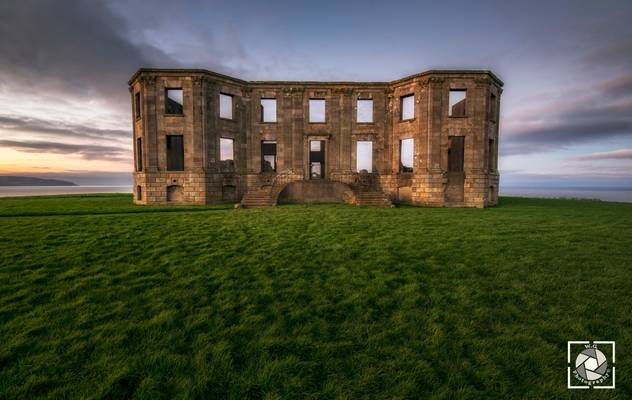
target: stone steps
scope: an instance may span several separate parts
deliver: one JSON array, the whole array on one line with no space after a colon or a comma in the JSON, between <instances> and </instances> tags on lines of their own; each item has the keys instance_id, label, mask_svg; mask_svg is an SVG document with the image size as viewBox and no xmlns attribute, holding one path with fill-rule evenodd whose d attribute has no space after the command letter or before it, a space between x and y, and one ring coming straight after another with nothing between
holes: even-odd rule
<instances>
[{"instance_id":1,"label":"stone steps","mask_svg":"<svg viewBox=\"0 0 632 400\"><path fill-rule=\"evenodd\" d=\"M246 193L242 199L241 203L242 207L247 208L253 208L268 207L276 205L276 199L273 195L269 189L267 190L262 190L250 191Z\"/></svg>"},{"instance_id":2,"label":"stone steps","mask_svg":"<svg viewBox=\"0 0 632 400\"><path fill-rule=\"evenodd\" d=\"M241 200L241 206L245 208L258 208L275 206L277 201L276 197L270 189L266 188L247 192ZM366 191L362 190L356 194L357 205L361 206L389 208L393 206L389 198L382 191Z\"/></svg>"},{"instance_id":3,"label":"stone steps","mask_svg":"<svg viewBox=\"0 0 632 400\"><path fill-rule=\"evenodd\" d=\"M357 205L361 206L380 207L388 208L393 206L391 200L383 192L379 191L361 191L356 195L357 201Z\"/></svg>"}]
</instances>

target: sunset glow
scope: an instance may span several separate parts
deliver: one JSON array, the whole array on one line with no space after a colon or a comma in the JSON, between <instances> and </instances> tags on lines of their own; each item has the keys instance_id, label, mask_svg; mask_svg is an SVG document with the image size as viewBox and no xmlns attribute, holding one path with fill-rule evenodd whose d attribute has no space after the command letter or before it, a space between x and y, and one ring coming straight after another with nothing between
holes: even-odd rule
<instances>
[{"instance_id":1,"label":"sunset glow","mask_svg":"<svg viewBox=\"0 0 632 400\"><path fill-rule=\"evenodd\" d=\"M142 3L66 1L58 4L44 3L36 7L18 2L3 5L0 20L4 33L0 46L0 174L73 173L119 173L121 182L129 183L132 169L131 108L127 79L140 67L205 68L250 80L331 80L386 81L431 68L490 68L505 81L500 120L500 154L501 184L556 182L563 185L570 177L586 184L631 185L632 155L632 29L629 23L632 3L608 2L550 2L508 5L504 2L462 3L456 16L447 6L407 3L395 8L409 10L395 18L393 7L386 4L361 7L356 3L289 6L280 2L242 6L237 3L148 6ZM378 28L359 31L350 18ZM450 30L445 25L445 16L450 14Z\"/></svg>"}]
</instances>

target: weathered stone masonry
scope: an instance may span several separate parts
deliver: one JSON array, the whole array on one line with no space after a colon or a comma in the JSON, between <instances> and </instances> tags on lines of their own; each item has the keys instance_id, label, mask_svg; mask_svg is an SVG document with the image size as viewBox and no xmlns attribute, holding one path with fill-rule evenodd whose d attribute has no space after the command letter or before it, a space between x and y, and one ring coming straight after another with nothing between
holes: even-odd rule
<instances>
[{"instance_id":1,"label":"weathered stone masonry","mask_svg":"<svg viewBox=\"0 0 632 400\"><path fill-rule=\"evenodd\" d=\"M284 201L344 201L357 204L388 205L389 201L438 206L486 207L497 203L499 176L497 168L499 106L503 83L490 71L429 71L391 82L281 82L245 81L204 70L180 69L143 69L136 72L129 81L132 102L135 166L134 179L135 203L141 204L242 202L245 206L271 205ZM175 171L168 170L167 135L182 135L183 169ZM357 171L357 141L372 141L372 172ZM182 112L176 115L166 113L166 90L170 88L182 89ZM276 171L263 171L262 144L276 142ZM309 99L325 99L325 123L309 122ZM357 100L372 100L372 122L356 122ZM262 122L261 98L276 99L276 122ZM413 138L412 172L402 166L402 141ZM220 118L220 93L232 96L232 118ZM220 138L233 139L233 156L220 160ZM412 119L402 119L403 96L414 95ZM459 90L466 99L450 107L450 90ZM311 141L321 141L324 153L310 153ZM310 172L317 171L315 164L322 166L323 177L317 179ZM314 163L319 154L324 154L322 164Z\"/></svg>"}]
</instances>

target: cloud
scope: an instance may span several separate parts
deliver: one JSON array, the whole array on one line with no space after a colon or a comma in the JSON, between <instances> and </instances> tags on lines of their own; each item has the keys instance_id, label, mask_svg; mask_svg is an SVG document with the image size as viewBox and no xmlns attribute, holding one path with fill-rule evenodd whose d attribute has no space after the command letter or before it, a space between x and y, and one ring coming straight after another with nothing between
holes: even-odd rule
<instances>
[{"instance_id":1,"label":"cloud","mask_svg":"<svg viewBox=\"0 0 632 400\"><path fill-rule=\"evenodd\" d=\"M488 27L486 45L457 48L450 51L422 31L404 30L395 23L381 33L361 32L359 21L379 21L388 10L366 12L357 20L327 16L329 6L289 8L285 5L225 3L64 0L52 1L21 0L0 2L0 137L4 146L27 152L75 154L87 160L131 159L131 110L126 81L138 67L204 67L246 79L337 79L346 76L401 76L402 69L418 69L430 61L419 54L433 54L432 64L477 64L503 72L507 82L503 103L508 118L501 127L501 155L550 152L578 144L629 136L631 132L632 104L632 40L630 35L629 6L586 6L571 16L562 5L541 18L539 6L525 6L524 18L509 25L494 22L511 21L516 8L493 9L501 14L483 13L489 24L480 18L480 7L462 9L463 21L479 21ZM518 103L516 97L525 96L544 87L544 96ZM452 32L455 38L478 30L466 25ZM599 76L616 78L592 85ZM376 47L386 55L375 58ZM412 47L428 51L406 52ZM323 28L314 36L315 25ZM436 27L424 25L429 33ZM393 37L409 39L392 42Z\"/></svg>"},{"instance_id":2,"label":"cloud","mask_svg":"<svg viewBox=\"0 0 632 400\"><path fill-rule=\"evenodd\" d=\"M538 173L504 172L501 175L501 189L513 187L549 187L553 188L570 187L605 187L632 188L632 176L629 171L593 171L595 170L575 173Z\"/></svg>"},{"instance_id":3,"label":"cloud","mask_svg":"<svg viewBox=\"0 0 632 400\"><path fill-rule=\"evenodd\" d=\"M41 153L70 154L77 155L85 159L94 160L121 161L129 161L131 158L131 153L129 149L111 146L107 146L84 144L74 144L46 141L29 141L7 140L0 140L0 146L5 146L14 150L29 153Z\"/></svg>"},{"instance_id":4,"label":"cloud","mask_svg":"<svg viewBox=\"0 0 632 400\"><path fill-rule=\"evenodd\" d=\"M584 143L600 141L616 137L632 137L632 75L626 74L596 84L587 88L567 93L561 98L557 97L550 101L538 104L537 108L516 116L516 121L510 121L510 128L502 133L504 141L501 137L501 155L527 154L553 151Z\"/></svg>"},{"instance_id":5,"label":"cloud","mask_svg":"<svg viewBox=\"0 0 632 400\"><path fill-rule=\"evenodd\" d=\"M632 95L632 74L624 75L604 82L597 86L602 90L605 95L620 96L628 96ZM632 48L629 50L632 51Z\"/></svg>"},{"instance_id":6,"label":"cloud","mask_svg":"<svg viewBox=\"0 0 632 400\"><path fill-rule=\"evenodd\" d=\"M503 142L501 137L501 155L512 155L527 154L554 151L578 144L620 136L632 134L632 124L628 121L590 120L586 121L565 121L555 124L547 124L541 127L515 132Z\"/></svg>"},{"instance_id":7,"label":"cloud","mask_svg":"<svg viewBox=\"0 0 632 400\"><path fill-rule=\"evenodd\" d=\"M591 154L574 157L573 156L572 160L581 161L604 160L615 160L628 159L632 160L632 149L621 149L617 150L605 152L596 152Z\"/></svg>"},{"instance_id":8,"label":"cloud","mask_svg":"<svg viewBox=\"0 0 632 400\"><path fill-rule=\"evenodd\" d=\"M619 37L611 38L605 41L603 37L593 37L598 42L593 44L595 48L585 54L582 60L586 67L590 69L594 69L595 65L614 67L628 68L632 67L632 39L624 31L615 29L611 32L616 32Z\"/></svg>"},{"instance_id":9,"label":"cloud","mask_svg":"<svg viewBox=\"0 0 632 400\"><path fill-rule=\"evenodd\" d=\"M21 0L1 2L0 8L0 76L6 85L16 85L23 90L36 94L48 89L68 93L79 93L86 96L98 96L128 108L129 98L126 82L133 72L141 66L176 65L175 61L159 49L142 43L133 43L125 36L129 30L126 22L108 8L106 2L82 0L46 1Z\"/></svg>"},{"instance_id":10,"label":"cloud","mask_svg":"<svg viewBox=\"0 0 632 400\"><path fill-rule=\"evenodd\" d=\"M17 116L4 116L0 115L0 131L9 131L24 132L61 137L68 137L86 139L124 139L131 138L131 131L118 129L101 129L89 126L78 124L72 124L48 120Z\"/></svg>"},{"instance_id":11,"label":"cloud","mask_svg":"<svg viewBox=\"0 0 632 400\"><path fill-rule=\"evenodd\" d=\"M124 144L128 138L131 143L131 130L121 129L131 118L129 93L126 82L133 72L142 66L179 65L163 51L145 43L132 41L128 22L110 9L111 3L85 0L43 1L23 0L0 2L0 87L3 98L0 103L6 106L5 114L0 116L0 146L26 153L60 154L74 155L88 161L98 160L128 163L132 157L130 146Z\"/></svg>"}]
</instances>

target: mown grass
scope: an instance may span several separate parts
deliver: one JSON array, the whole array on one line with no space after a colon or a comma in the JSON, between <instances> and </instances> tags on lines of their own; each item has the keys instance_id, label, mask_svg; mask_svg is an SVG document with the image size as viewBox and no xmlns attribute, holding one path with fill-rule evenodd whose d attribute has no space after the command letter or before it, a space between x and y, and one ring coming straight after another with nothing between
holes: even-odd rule
<instances>
[{"instance_id":1,"label":"mown grass","mask_svg":"<svg viewBox=\"0 0 632 400\"><path fill-rule=\"evenodd\" d=\"M579 398L630 398L632 394L632 256L632 204L584 201L502 198L500 206L488 209L444 209L409 207L377 209L338 205L295 205L253 210L195 207L172 209L132 206L130 196L59 197L0 200L0 398L133 398L137 399L202 398L262 399ZM617 341L617 390L570 391L566 389L566 341L584 339Z\"/></svg>"},{"instance_id":2,"label":"mown grass","mask_svg":"<svg viewBox=\"0 0 632 400\"><path fill-rule=\"evenodd\" d=\"M234 204L220 204L201 207L181 205L175 206L155 206L149 207L133 206L131 195L113 194L87 194L85 195L60 195L4 198L0 198L0 216L39 216L62 215L84 215L130 213L159 212L202 211L207 211L215 209L232 209Z\"/></svg>"}]
</instances>

